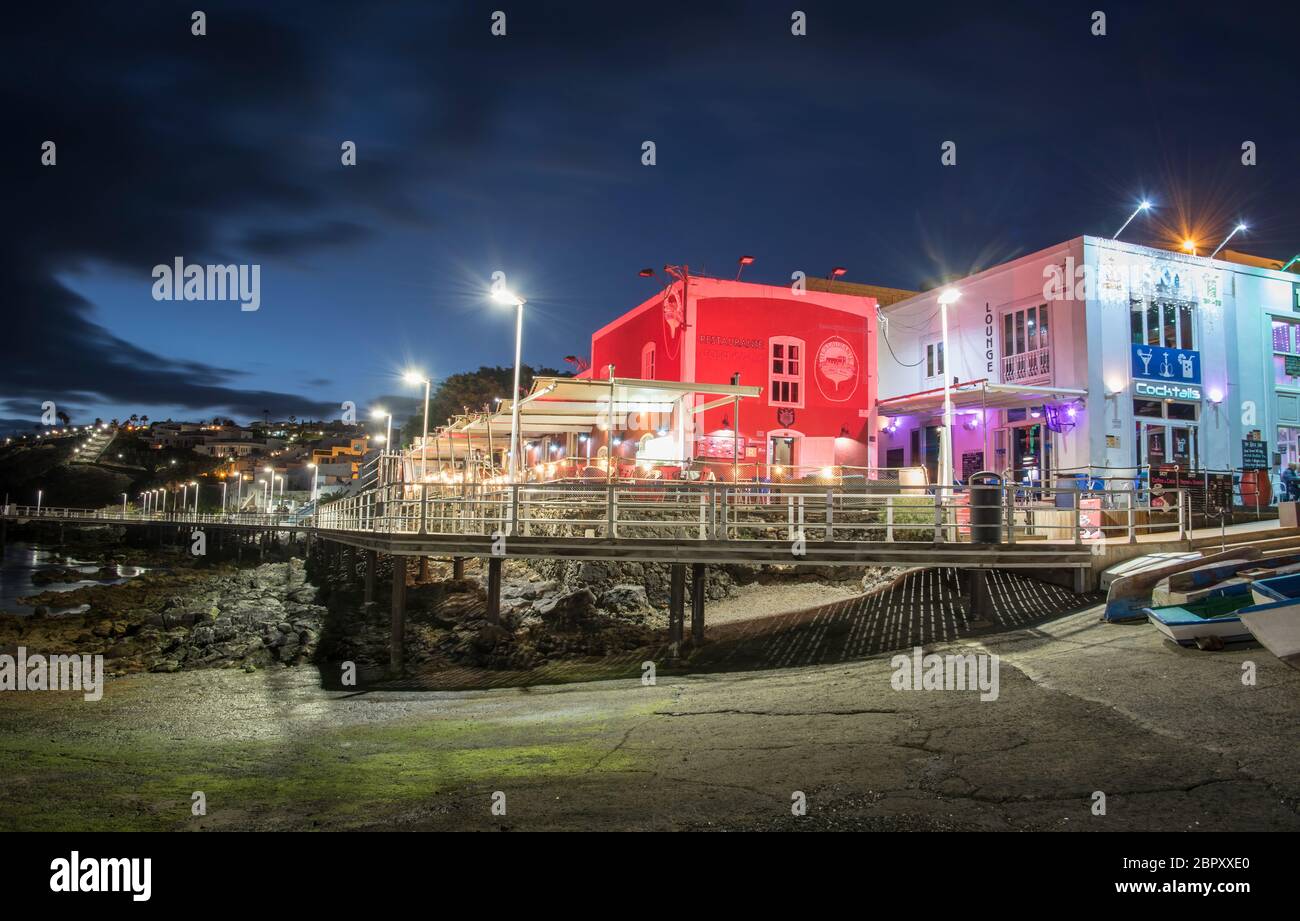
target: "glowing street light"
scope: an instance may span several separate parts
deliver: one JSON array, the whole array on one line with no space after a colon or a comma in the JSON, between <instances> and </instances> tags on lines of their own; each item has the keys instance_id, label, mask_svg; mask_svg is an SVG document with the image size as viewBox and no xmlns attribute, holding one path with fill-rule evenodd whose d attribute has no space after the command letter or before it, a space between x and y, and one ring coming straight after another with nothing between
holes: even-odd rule
<instances>
[{"instance_id":1,"label":"glowing street light","mask_svg":"<svg viewBox=\"0 0 1300 921\"><path fill-rule=\"evenodd\" d=\"M420 373L415 371L409 371L403 376L406 383L413 386L423 382L425 389L423 419L423 432L421 446L421 458L420 479L423 483L426 476L427 454L428 418L431 380Z\"/></svg>"},{"instance_id":2,"label":"glowing street light","mask_svg":"<svg viewBox=\"0 0 1300 921\"><path fill-rule=\"evenodd\" d=\"M377 408L372 411L372 418L377 420L382 417L386 417L387 422L385 438L384 439L385 451L388 451L388 446L391 442L391 431L392 413L382 408Z\"/></svg>"},{"instance_id":3,"label":"glowing street light","mask_svg":"<svg viewBox=\"0 0 1300 921\"><path fill-rule=\"evenodd\" d=\"M1124 230L1138 214L1149 209L1152 205L1149 201L1144 199L1139 204L1135 210L1128 218L1114 235L1111 239L1116 239L1121 235Z\"/></svg>"},{"instance_id":4,"label":"glowing street light","mask_svg":"<svg viewBox=\"0 0 1300 921\"><path fill-rule=\"evenodd\" d=\"M511 483L516 482L517 460L519 441L519 401L523 311L526 301L503 286L495 289L492 293L493 298L497 303L516 306L516 329L514 379L514 387L511 401L512 405L511 436L509 454L508 476Z\"/></svg>"},{"instance_id":5,"label":"glowing street light","mask_svg":"<svg viewBox=\"0 0 1300 921\"><path fill-rule=\"evenodd\" d=\"M314 471L313 476L311 492L311 499L314 503L317 499L317 486L318 482L319 468L317 464L312 463L307 466Z\"/></svg>"},{"instance_id":6,"label":"glowing street light","mask_svg":"<svg viewBox=\"0 0 1300 921\"><path fill-rule=\"evenodd\" d=\"M196 517L199 509L199 484L195 481L191 481L190 485L194 487L194 492L195 504L194 509Z\"/></svg>"},{"instance_id":7,"label":"glowing street light","mask_svg":"<svg viewBox=\"0 0 1300 921\"><path fill-rule=\"evenodd\" d=\"M1216 254L1224 247L1229 240L1239 232L1247 229L1246 223L1239 223L1224 239L1208 258L1213 259Z\"/></svg>"},{"instance_id":8,"label":"glowing street light","mask_svg":"<svg viewBox=\"0 0 1300 921\"><path fill-rule=\"evenodd\" d=\"M1182 243L1182 249L1196 256L1196 242L1190 238L1186 238Z\"/></svg>"},{"instance_id":9,"label":"glowing street light","mask_svg":"<svg viewBox=\"0 0 1300 921\"><path fill-rule=\"evenodd\" d=\"M127 503L127 493L124 491L121 495L122 499L122 518L125 519L126 517Z\"/></svg>"}]
</instances>

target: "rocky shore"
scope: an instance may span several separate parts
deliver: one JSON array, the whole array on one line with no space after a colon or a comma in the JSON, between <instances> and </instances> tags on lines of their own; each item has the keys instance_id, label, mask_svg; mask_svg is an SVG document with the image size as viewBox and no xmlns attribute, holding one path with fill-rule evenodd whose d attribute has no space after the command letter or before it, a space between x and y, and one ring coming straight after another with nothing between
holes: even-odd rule
<instances>
[{"instance_id":1,"label":"rocky shore","mask_svg":"<svg viewBox=\"0 0 1300 921\"><path fill-rule=\"evenodd\" d=\"M48 592L29 597L37 606L89 606L85 613L45 616L0 615L0 649L11 651L21 644L33 652L104 655L106 675L118 675L143 670L164 672L203 667L242 667L249 670L277 663L294 665L314 658L326 609L315 603L317 589L306 582L301 560L242 569L227 568L148 574L118 585L90 586L66 592Z\"/></svg>"},{"instance_id":2,"label":"rocky shore","mask_svg":"<svg viewBox=\"0 0 1300 921\"><path fill-rule=\"evenodd\" d=\"M37 607L35 616L0 615L0 652L23 645L33 652L104 654L107 675L141 671L166 672L213 667L254 669L267 666L353 662L363 669L382 670L389 664L391 558L380 557L375 601L367 606L362 596L363 573L359 556L348 572L338 558L317 554L309 564L296 558L241 569L228 562L151 571L122 583L35 594L25 599ZM560 660L612 656L661 645L666 639L670 571L666 565L596 561L517 561L507 564L499 616L488 615L485 568L473 560L458 579L447 562L430 560L425 574L408 558L407 624L404 653L408 670L449 664L491 669L528 670ZM710 566L706 583L706 601L716 603L744 587L750 595L764 585L812 583L848 597L894 577L889 569L824 569L791 565L782 567ZM75 570L49 569L44 578L50 582L66 581ZM117 577L108 552L99 579ZM50 608L82 608L85 612L46 616Z\"/></svg>"}]
</instances>

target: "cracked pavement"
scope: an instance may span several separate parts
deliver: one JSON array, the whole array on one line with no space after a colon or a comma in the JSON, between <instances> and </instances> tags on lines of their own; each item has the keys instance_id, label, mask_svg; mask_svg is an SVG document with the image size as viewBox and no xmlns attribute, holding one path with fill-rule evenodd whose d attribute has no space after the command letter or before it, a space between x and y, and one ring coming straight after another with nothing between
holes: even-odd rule
<instances>
[{"instance_id":1,"label":"cracked pavement","mask_svg":"<svg viewBox=\"0 0 1300 921\"><path fill-rule=\"evenodd\" d=\"M982 703L976 691L894 691L889 654L833 665L664 678L652 687L635 680L462 692L325 692L306 668L254 675L220 671L138 676L111 683L100 705L83 704L64 695L31 695L0 711L0 825L18 827L44 796L83 796L77 812L108 828L130 816L132 827L225 828L479 829L1258 830L1300 830L1300 675L1258 647L1207 653L1168 646L1146 625L1101 624L1092 609L1045 624L930 648L926 652L989 651L1001 656L999 698ZM208 816L188 816L189 789L201 789L211 773ZM141 752L150 752L151 784L127 790ZM23 752L45 756L42 774L23 770ZM492 792L506 793L507 815L490 814ZM1257 665L1257 685L1242 685L1242 662ZM790 814L796 790L807 797L807 815ZM1095 790L1106 794L1106 815L1091 814Z\"/></svg>"}]
</instances>

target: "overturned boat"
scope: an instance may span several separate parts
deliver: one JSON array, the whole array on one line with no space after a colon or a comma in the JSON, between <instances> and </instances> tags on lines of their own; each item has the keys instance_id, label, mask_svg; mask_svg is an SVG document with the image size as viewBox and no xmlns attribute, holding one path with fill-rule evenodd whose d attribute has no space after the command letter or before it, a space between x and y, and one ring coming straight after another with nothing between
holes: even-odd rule
<instances>
[{"instance_id":1,"label":"overturned boat","mask_svg":"<svg viewBox=\"0 0 1300 921\"><path fill-rule=\"evenodd\" d=\"M1240 611L1241 621L1259 643L1288 665L1300 669L1300 574L1263 579L1252 583L1252 594L1256 604Z\"/></svg>"}]
</instances>

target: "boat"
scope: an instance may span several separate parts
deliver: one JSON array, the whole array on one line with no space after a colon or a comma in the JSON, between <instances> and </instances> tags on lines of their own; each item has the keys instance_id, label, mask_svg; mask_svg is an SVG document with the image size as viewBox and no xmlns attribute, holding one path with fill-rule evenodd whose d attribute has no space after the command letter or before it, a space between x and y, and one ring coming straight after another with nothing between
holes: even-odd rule
<instances>
[{"instance_id":1,"label":"boat","mask_svg":"<svg viewBox=\"0 0 1300 921\"><path fill-rule=\"evenodd\" d=\"M1281 575L1258 579L1251 583L1252 594L1257 605L1270 605L1278 602L1287 601L1300 604L1300 573L1296 574Z\"/></svg>"},{"instance_id":2,"label":"boat","mask_svg":"<svg viewBox=\"0 0 1300 921\"><path fill-rule=\"evenodd\" d=\"M1153 607L1144 609L1148 619L1161 633L1174 642L1184 646L1194 646L1203 641L1217 641L1225 644L1252 640L1253 636L1243 623L1240 614L1243 609L1252 607L1256 602L1251 592L1251 583L1234 582L1201 597L1181 604Z\"/></svg>"},{"instance_id":3,"label":"boat","mask_svg":"<svg viewBox=\"0 0 1300 921\"><path fill-rule=\"evenodd\" d=\"M1260 644L1288 665L1300 669L1300 574L1262 579L1252 583L1252 595L1257 604L1240 611L1242 623Z\"/></svg>"}]
</instances>

